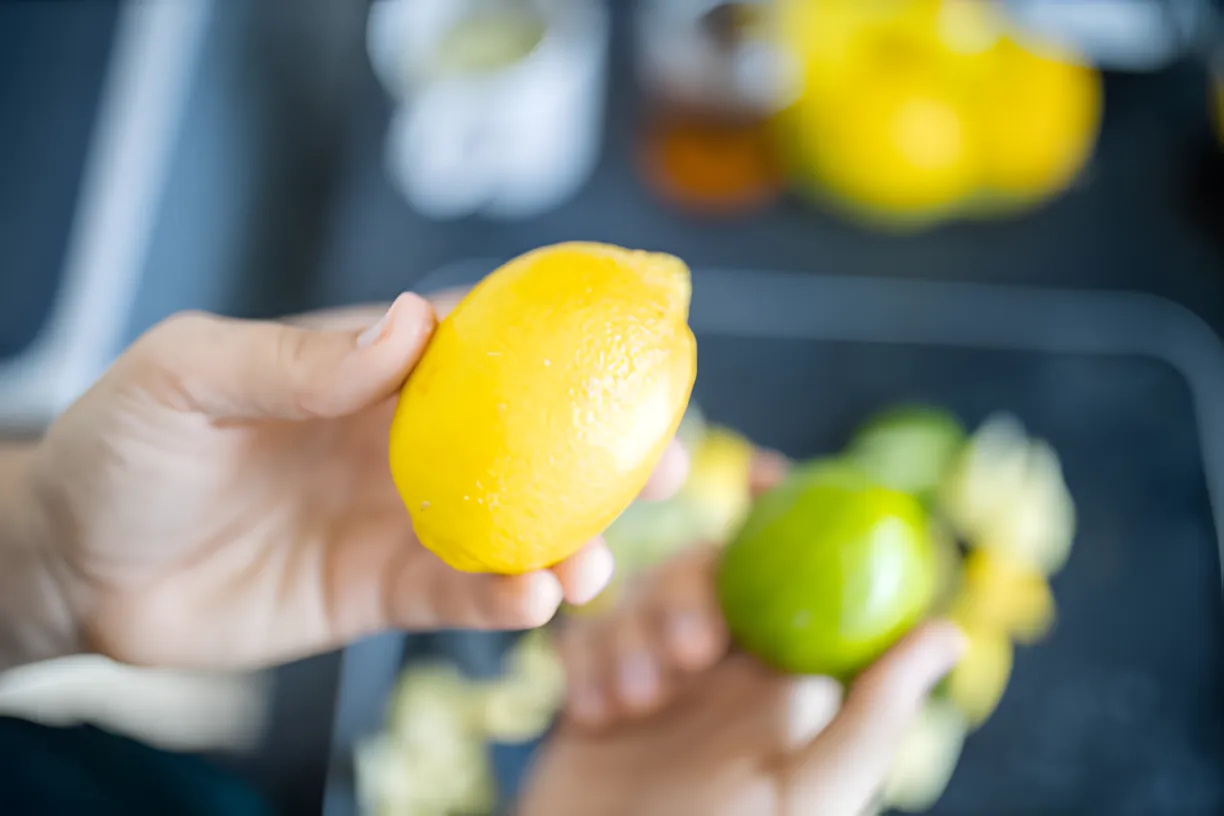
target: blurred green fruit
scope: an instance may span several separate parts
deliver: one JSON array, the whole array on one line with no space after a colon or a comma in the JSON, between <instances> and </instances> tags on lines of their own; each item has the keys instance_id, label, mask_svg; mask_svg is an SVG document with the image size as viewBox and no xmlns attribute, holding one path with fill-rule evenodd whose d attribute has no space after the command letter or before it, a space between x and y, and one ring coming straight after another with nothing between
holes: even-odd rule
<instances>
[{"instance_id":1,"label":"blurred green fruit","mask_svg":"<svg viewBox=\"0 0 1224 816\"><path fill-rule=\"evenodd\" d=\"M738 644L770 665L787 672L848 677L879 656L925 614L933 598L937 580L937 563L925 512L913 496L877 485L861 468L842 460L804 465L756 501L743 526L724 552L716 582L723 613Z\"/></svg>"},{"instance_id":2,"label":"blurred green fruit","mask_svg":"<svg viewBox=\"0 0 1224 816\"><path fill-rule=\"evenodd\" d=\"M852 439L847 455L881 485L913 494L926 503L935 496L946 473L965 443L966 433L957 418L944 409L918 405L907 405L888 409L878 414L860 427Z\"/></svg>"}]
</instances>

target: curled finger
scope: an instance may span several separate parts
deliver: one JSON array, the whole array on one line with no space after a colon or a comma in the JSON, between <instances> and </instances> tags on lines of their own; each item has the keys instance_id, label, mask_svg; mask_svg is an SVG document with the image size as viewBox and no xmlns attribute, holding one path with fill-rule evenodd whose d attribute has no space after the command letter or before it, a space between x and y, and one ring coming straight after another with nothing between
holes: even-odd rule
<instances>
[{"instance_id":1,"label":"curled finger","mask_svg":"<svg viewBox=\"0 0 1224 816\"><path fill-rule=\"evenodd\" d=\"M916 717L932 687L952 668L964 648L964 637L952 623L929 623L915 630L854 682L841 710L817 738L793 754L786 763L784 793L793 812L835 815L862 812L882 785L905 730Z\"/></svg>"}]
</instances>

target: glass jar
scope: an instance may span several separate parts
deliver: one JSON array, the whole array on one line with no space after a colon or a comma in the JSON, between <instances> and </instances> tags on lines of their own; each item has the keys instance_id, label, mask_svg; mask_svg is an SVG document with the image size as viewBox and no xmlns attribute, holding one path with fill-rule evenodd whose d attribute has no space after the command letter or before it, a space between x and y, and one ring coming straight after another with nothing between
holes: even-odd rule
<instances>
[{"instance_id":1,"label":"glass jar","mask_svg":"<svg viewBox=\"0 0 1224 816\"><path fill-rule=\"evenodd\" d=\"M716 0L643 0L638 10L638 66L645 99L643 130L639 145L639 161L650 187L683 208L706 214L735 214L769 205L779 194L784 183L770 128L770 117L785 104L783 61L767 34L769 3Z\"/></svg>"}]
</instances>

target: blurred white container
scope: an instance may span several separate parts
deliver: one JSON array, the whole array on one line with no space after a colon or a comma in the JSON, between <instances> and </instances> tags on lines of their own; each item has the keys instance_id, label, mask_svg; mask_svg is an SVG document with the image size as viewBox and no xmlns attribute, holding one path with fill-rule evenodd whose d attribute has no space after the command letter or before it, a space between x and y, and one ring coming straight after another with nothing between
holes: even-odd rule
<instances>
[{"instance_id":1,"label":"blurred white container","mask_svg":"<svg viewBox=\"0 0 1224 816\"><path fill-rule=\"evenodd\" d=\"M1198 48L1208 31L1214 17L1211 0L1005 0L1004 5L1013 21L1040 37L1067 45L1096 65L1104 69L1141 72L1158 70Z\"/></svg>"},{"instance_id":2,"label":"blurred white container","mask_svg":"<svg viewBox=\"0 0 1224 816\"><path fill-rule=\"evenodd\" d=\"M601 0L377 0L368 20L367 43L373 68L397 107L388 135L386 160L393 182L419 211L433 218L452 218L478 213L497 218L526 218L554 208L572 196L588 177L598 157L605 98L609 28L608 11Z\"/></svg>"}]
</instances>

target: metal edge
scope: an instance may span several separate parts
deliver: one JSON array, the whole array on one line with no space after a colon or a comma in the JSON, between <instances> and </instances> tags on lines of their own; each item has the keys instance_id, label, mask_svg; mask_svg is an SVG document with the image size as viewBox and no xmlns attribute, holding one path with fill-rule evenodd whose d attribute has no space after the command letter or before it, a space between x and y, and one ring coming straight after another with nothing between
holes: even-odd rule
<instances>
[{"instance_id":1,"label":"metal edge","mask_svg":"<svg viewBox=\"0 0 1224 816\"><path fill-rule=\"evenodd\" d=\"M122 344L161 197L172 148L214 0L139 0L122 5L101 102L84 167L82 185L69 235L60 290L47 322L26 352L0 366L0 427L42 426L80 394L104 371Z\"/></svg>"}]
</instances>

